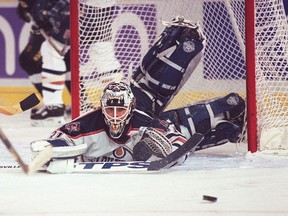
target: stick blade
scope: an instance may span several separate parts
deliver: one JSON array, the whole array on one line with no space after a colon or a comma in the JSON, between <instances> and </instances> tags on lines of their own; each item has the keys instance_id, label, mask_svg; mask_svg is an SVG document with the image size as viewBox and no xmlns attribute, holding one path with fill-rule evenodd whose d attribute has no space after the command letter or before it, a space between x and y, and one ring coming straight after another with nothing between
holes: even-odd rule
<instances>
[{"instance_id":1,"label":"stick blade","mask_svg":"<svg viewBox=\"0 0 288 216\"><path fill-rule=\"evenodd\" d=\"M34 93L33 93L21 101L13 105L0 105L0 113L6 115L13 115L24 112L25 111L32 108L37 105L40 101L40 100L36 94Z\"/></svg>"},{"instance_id":2,"label":"stick blade","mask_svg":"<svg viewBox=\"0 0 288 216\"><path fill-rule=\"evenodd\" d=\"M22 111L25 111L32 108L37 105L40 101L38 97L35 93L33 93L20 102L20 106Z\"/></svg>"},{"instance_id":3,"label":"stick blade","mask_svg":"<svg viewBox=\"0 0 288 216\"><path fill-rule=\"evenodd\" d=\"M50 145L46 147L45 148L45 149L40 152L29 165L29 168L27 173L25 174L30 175L31 175L37 171L46 163L51 159L53 153L53 149L51 145Z\"/></svg>"},{"instance_id":4,"label":"stick blade","mask_svg":"<svg viewBox=\"0 0 288 216\"><path fill-rule=\"evenodd\" d=\"M166 157L162 159L156 161L152 161L149 166L147 170L151 171L155 171L163 169L170 165L187 153L192 150L196 148L202 141L204 139L204 135L199 133L195 133L181 146L173 152Z\"/></svg>"}]
</instances>

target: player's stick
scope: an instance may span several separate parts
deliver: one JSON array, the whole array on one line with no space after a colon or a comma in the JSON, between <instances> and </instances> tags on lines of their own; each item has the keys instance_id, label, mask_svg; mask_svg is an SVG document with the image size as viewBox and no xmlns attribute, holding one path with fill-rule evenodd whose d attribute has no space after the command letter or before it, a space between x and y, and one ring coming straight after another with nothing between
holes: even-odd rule
<instances>
[{"instance_id":1,"label":"player's stick","mask_svg":"<svg viewBox=\"0 0 288 216\"><path fill-rule=\"evenodd\" d=\"M0 113L7 115L13 115L19 113L20 113L29 109L32 108L37 105L40 101L38 97L35 93L33 93L18 103L11 105L0 105Z\"/></svg>"},{"instance_id":2,"label":"player's stick","mask_svg":"<svg viewBox=\"0 0 288 216\"><path fill-rule=\"evenodd\" d=\"M66 43L62 49L57 46L57 44L54 39L47 34L42 28L40 28L40 32L45 39L46 40L48 41L50 45L54 48L59 55L64 56L67 50L66 51L67 47Z\"/></svg>"},{"instance_id":3,"label":"player's stick","mask_svg":"<svg viewBox=\"0 0 288 216\"><path fill-rule=\"evenodd\" d=\"M11 143L3 132L1 128L0 129L0 138L11 154L15 159L18 163L24 172L25 174L30 175L37 171L37 170L51 158L52 154L52 148L53 147L49 146L39 153L35 159L29 165L25 163L21 157L17 152Z\"/></svg>"}]
</instances>

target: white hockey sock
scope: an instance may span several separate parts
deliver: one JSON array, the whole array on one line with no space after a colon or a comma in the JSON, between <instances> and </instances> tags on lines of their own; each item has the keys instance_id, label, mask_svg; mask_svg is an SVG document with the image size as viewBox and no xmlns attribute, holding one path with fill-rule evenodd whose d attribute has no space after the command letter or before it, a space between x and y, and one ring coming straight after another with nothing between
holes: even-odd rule
<instances>
[{"instance_id":1,"label":"white hockey sock","mask_svg":"<svg viewBox=\"0 0 288 216\"><path fill-rule=\"evenodd\" d=\"M42 82L43 88L42 92L43 96L43 101L45 105L59 104L63 104L63 100L62 96L63 92L65 86L66 66L64 59L64 56L62 56L46 41L42 44L41 48L42 60L43 60L42 71L41 76L42 74Z\"/></svg>"}]
</instances>

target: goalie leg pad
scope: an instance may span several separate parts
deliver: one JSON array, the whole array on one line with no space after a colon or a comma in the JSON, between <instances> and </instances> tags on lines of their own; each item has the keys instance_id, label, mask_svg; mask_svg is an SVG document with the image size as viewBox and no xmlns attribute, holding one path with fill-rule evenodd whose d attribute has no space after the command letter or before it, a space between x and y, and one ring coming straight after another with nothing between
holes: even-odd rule
<instances>
[{"instance_id":1,"label":"goalie leg pad","mask_svg":"<svg viewBox=\"0 0 288 216\"><path fill-rule=\"evenodd\" d=\"M193 71L200 61L202 56L202 51L204 47L203 43L203 38L198 35L199 28L189 28L181 26L168 26L164 31L156 43L152 46L144 57L140 66L133 75L133 80L143 89L152 94L155 101L161 101L162 105L158 104L160 110L153 110L157 114L163 111L171 99L184 84L188 79ZM188 65L189 69L187 71Z\"/></svg>"},{"instance_id":2,"label":"goalie leg pad","mask_svg":"<svg viewBox=\"0 0 288 216\"><path fill-rule=\"evenodd\" d=\"M139 84L143 84L148 86L155 93L165 96L169 96L174 95L183 79L184 75L189 64L203 49L203 45L201 42L190 40L192 41L183 41L179 44L160 52L155 55L155 51L152 49L145 55L151 55L152 50L154 59L146 65L142 61L142 67L137 69L140 70L145 74L145 78L139 81ZM187 80L189 77L184 76ZM199 62L195 62L196 66Z\"/></svg>"},{"instance_id":3,"label":"goalie leg pad","mask_svg":"<svg viewBox=\"0 0 288 216\"><path fill-rule=\"evenodd\" d=\"M231 93L224 97L219 98L205 101L185 107L165 112L159 116L160 118L167 119L174 124L179 131L183 132L183 128L186 136L187 136L187 129L189 132L189 136L197 132L200 133L205 134L205 139L202 143L205 147L223 144L228 141L233 142L237 142L244 127L245 102L239 95L235 93Z\"/></svg>"},{"instance_id":4,"label":"goalie leg pad","mask_svg":"<svg viewBox=\"0 0 288 216\"><path fill-rule=\"evenodd\" d=\"M204 134L210 129L214 129L218 123L222 120L228 120L234 122L232 123L236 122L240 125L244 123L245 106L245 102L238 94L234 93L227 94L227 96L211 100L204 101L181 108L165 112L160 115L161 118L168 119L177 126L182 125L188 128L190 133L193 134L197 132Z\"/></svg>"},{"instance_id":5,"label":"goalie leg pad","mask_svg":"<svg viewBox=\"0 0 288 216\"><path fill-rule=\"evenodd\" d=\"M133 159L137 161L152 161L160 159L165 157L172 152L173 148L171 143L170 142L164 135L152 128L145 128L139 142L134 146L133 151Z\"/></svg>"},{"instance_id":6,"label":"goalie leg pad","mask_svg":"<svg viewBox=\"0 0 288 216\"><path fill-rule=\"evenodd\" d=\"M170 97L159 96L161 95L156 96L150 93L151 92L149 89L136 86L135 86L133 82L132 82L130 86L132 91L135 96L136 100L136 109L141 110L151 115L152 116L157 116L163 111L170 100Z\"/></svg>"},{"instance_id":7,"label":"goalie leg pad","mask_svg":"<svg viewBox=\"0 0 288 216\"><path fill-rule=\"evenodd\" d=\"M240 137L240 135L242 132L242 128L238 125L228 121L223 120L219 123L218 123L216 127L207 133L204 140L196 147L196 151L212 147L217 146L224 144L228 142L236 143Z\"/></svg>"}]
</instances>

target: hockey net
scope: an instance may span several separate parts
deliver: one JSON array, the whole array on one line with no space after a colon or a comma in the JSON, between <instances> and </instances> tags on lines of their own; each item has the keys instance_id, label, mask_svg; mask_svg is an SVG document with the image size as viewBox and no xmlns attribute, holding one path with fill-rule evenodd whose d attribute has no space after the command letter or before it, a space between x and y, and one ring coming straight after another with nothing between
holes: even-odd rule
<instances>
[{"instance_id":1,"label":"hockey net","mask_svg":"<svg viewBox=\"0 0 288 216\"><path fill-rule=\"evenodd\" d=\"M180 15L201 25L205 38L205 50L201 61L189 79L167 109L174 108L202 100L225 95L231 92L236 92L246 99L246 62L250 61L255 62L254 70L247 72L253 74L255 80L249 83L248 90L256 87L256 96L254 101L248 103L256 103L257 117L251 122L257 127L256 143L250 143L253 149L263 150L280 149L288 149L288 139L282 132L288 129L288 109L287 42L287 22L283 2L279 0L255 0L254 9L255 17L251 17L251 22L255 21L254 27L255 35L255 59L246 59L246 40L247 36L245 30L245 11L253 1L247 1L245 8L245 0L113 0L79 0L71 1L72 79L72 111L74 117L85 113L95 106L99 106L99 98L104 86L109 82L122 79L129 81L133 71L139 64L142 58L158 37L165 27L159 20L170 21L178 15ZM286 139L286 146L284 140L280 140L279 136Z\"/></svg>"}]
</instances>

